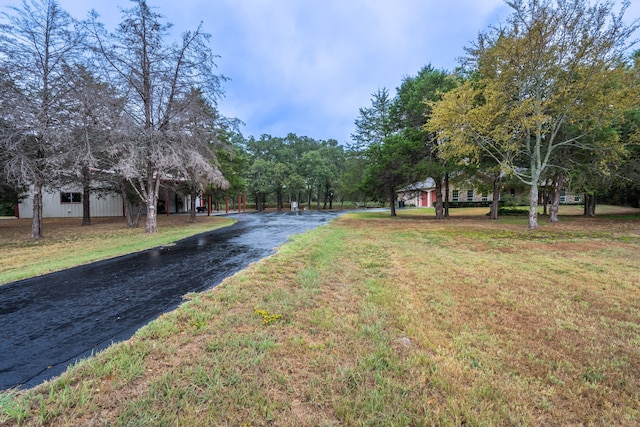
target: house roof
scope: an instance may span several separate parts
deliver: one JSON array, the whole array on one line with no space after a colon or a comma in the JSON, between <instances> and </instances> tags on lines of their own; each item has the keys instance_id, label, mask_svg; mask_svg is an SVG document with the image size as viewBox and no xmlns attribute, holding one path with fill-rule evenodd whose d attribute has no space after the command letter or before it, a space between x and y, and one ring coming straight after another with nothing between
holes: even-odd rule
<instances>
[{"instance_id":1,"label":"house roof","mask_svg":"<svg viewBox=\"0 0 640 427\"><path fill-rule=\"evenodd\" d=\"M432 178L428 178L423 181L414 183L408 186L398 190L398 192L416 191L421 190L427 189L431 189L435 188L435 182Z\"/></svg>"}]
</instances>

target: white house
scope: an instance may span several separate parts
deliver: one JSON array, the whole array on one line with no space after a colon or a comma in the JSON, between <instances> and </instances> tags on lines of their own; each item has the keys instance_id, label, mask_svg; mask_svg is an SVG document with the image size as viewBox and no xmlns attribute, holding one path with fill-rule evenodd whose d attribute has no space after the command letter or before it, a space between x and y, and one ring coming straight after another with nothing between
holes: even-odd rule
<instances>
[{"instance_id":1,"label":"white house","mask_svg":"<svg viewBox=\"0 0 640 427\"><path fill-rule=\"evenodd\" d=\"M424 181L415 183L398 191L398 200L403 201L406 205L420 207L434 207L436 200L435 187L435 183L432 178L428 178ZM494 199L492 193L486 192L481 192L469 185L461 188L458 184L450 185L449 194L449 201L454 203L459 202L489 202ZM504 200L504 197L526 199L527 195L522 188L512 187L501 188L500 200ZM568 190L561 190L560 201L562 203L574 204L581 203L581 195L572 193ZM543 195L541 191L539 203L543 203Z\"/></svg>"},{"instance_id":2,"label":"white house","mask_svg":"<svg viewBox=\"0 0 640 427\"><path fill-rule=\"evenodd\" d=\"M408 205L419 207L433 207L436 201L435 182L432 178L428 178L424 181L415 183L398 191L398 199L404 202Z\"/></svg>"},{"instance_id":3,"label":"white house","mask_svg":"<svg viewBox=\"0 0 640 427\"><path fill-rule=\"evenodd\" d=\"M75 218L83 218L82 192L72 188L66 188L58 191L48 190L44 190L42 195L43 203L43 217L48 218L60 218L64 217ZM124 215L122 198L119 194L111 193L97 195L92 193L90 199L91 216L97 217L122 216ZM21 218L33 218L33 199L31 190L28 197L22 200L18 206L17 215Z\"/></svg>"},{"instance_id":4,"label":"white house","mask_svg":"<svg viewBox=\"0 0 640 427\"><path fill-rule=\"evenodd\" d=\"M49 218L83 218L82 190L71 187L60 190L43 190L43 218ZM109 193L90 194L91 217L107 217L124 216L124 203L120 194L108 192ZM185 197L165 187L160 189L158 204L158 214L166 214L168 205L168 213L177 213L188 212L190 206L189 201L189 196ZM33 189L31 188L29 195L18 204L15 215L22 218L33 218Z\"/></svg>"}]
</instances>

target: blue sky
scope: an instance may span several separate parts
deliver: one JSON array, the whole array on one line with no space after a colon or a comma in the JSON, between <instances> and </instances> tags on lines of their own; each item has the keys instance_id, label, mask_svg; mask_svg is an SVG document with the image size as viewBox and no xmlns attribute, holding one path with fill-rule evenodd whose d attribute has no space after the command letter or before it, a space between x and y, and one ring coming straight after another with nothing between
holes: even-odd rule
<instances>
[{"instance_id":1,"label":"blue sky","mask_svg":"<svg viewBox=\"0 0 640 427\"><path fill-rule=\"evenodd\" d=\"M370 105L371 93L386 86L394 95L404 76L415 75L421 67L430 63L438 69L453 70L458 64L458 59L480 31L505 19L510 10L501 0L163 0L147 0L149 4L173 23L176 33L195 29L202 20L205 31L212 35L212 50L221 57L217 61L220 73L231 79L224 84L225 95L218 107L224 115L238 118L246 124L242 129L244 136L267 134L282 137L291 132L316 139L335 139L342 143L349 142L359 108ZM133 5L126 0L59 0L60 6L77 18L84 18L92 7L101 15L101 19L110 29L121 20L120 8ZM640 17L640 2L636 0L627 13L630 19ZM21 4L19 0L0 0L0 6Z\"/></svg>"}]
</instances>

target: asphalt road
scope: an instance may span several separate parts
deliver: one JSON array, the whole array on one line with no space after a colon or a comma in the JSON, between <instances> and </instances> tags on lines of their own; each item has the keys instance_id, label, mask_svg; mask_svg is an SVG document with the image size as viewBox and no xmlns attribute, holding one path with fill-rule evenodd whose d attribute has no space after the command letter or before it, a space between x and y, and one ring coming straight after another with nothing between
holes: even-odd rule
<instances>
[{"instance_id":1,"label":"asphalt road","mask_svg":"<svg viewBox=\"0 0 640 427\"><path fill-rule=\"evenodd\" d=\"M64 372L69 365L107 347L113 343L130 338L134 332L163 313L175 309L183 300L184 294L210 289L229 276L258 260L273 253L290 236L316 227L336 217L337 213L308 211L296 215L288 213L237 214L238 223L230 227L202 234L183 240L172 246L161 247L0 286L0 390L17 387L30 388Z\"/></svg>"}]
</instances>

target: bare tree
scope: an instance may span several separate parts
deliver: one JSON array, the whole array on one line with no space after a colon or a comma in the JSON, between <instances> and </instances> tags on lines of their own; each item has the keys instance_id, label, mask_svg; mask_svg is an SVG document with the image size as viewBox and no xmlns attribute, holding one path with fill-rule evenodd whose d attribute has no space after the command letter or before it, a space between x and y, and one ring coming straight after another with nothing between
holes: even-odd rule
<instances>
[{"instance_id":1,"label":"bare tree","mask_svg":"<svg viewBox=\"0 0 640 427\"><path fill-rule=\"evenodd\" d=\"M128 98L124 109L136 125L128 128L117 145L122 153L117 169L130 184L146 207L146 231L151 234L157 231L157 203L161 181L171 178L183 168L181 157L186 129L182 128L180 116L189 103L183 102L194 88L200 89L204 98L213 103L221 93L220 84L223 78L215 73L214 57L209 46L210 35L203 32L201 26L196 30L183 33L180 43L167 43L168 31L171 25L163 22L163 17L151 9L145 0L132 0L135 6L123 11L123 19L114 34L107 34L93 12L88 23L95 47L95 52L99 54L110 83Z\"/></svg>"},{"instance_id":2,"label":"bare tree","mask_svg":"<svg viewBox=\"0 0 640 427\"><path fill-rule=\"evenodd\" d=\"M225 146L217 136L224 122L220 117L217 109L213 106L202 96L202 91L193 89L182 101L184 105L180 108L182 112L177 120L173 121L179 125L175 133L181 140L178 145L184 148L178 153L179 157L175 162L177 166L175 175L184 177L180 181L189 194L191 203L190 210L191 214L190 221L195 223L196 215L195 201L198 193L200 193L208 186L227 189L229 184L220 171L217 158L214 150Z\"/></svg>"},{"instance_id":3,"label":"bare tree","mask_svg":"<svg viewBox=\"0 0 640 427\"><path fill-rule=\"evenodd\" d=\"M0 58L3 64L4 80L0 106L3 119L12 124L13 132L5 133L0 142L9 157L6 167L10 179L21 185L31 185L33 189L33 218L31 236L35 240L43 237L42 222L42 193L45 184L58 173L66 130L59 118L64 108L61 101L69 88L64 66L75 59L83 36L75 26L74 20L53 0L24 0L21 7L8 7L9 12L2 13L3 22L0 27Z\"/></svg>"},{"instance_id":4,"label":"bare tree","mask_svg":"<svg viewBox=\"0 0 640 427\"><path fill-rule=\"evenodd\" d=\"M67 70L72 86L65 99L64 120L70 130L68 137L64 172L61 177L61 182L71 182L79 184L83 190L83 225L91 225L90 202L90 193L120 191L114 167L118 153L112 150L112 142L117 135L116 131L122 128L127 117L122 114L124 99L116 97L112 87L98 79L96 75L85 66L78 65Z\"/></svg>"}]
</instances>

